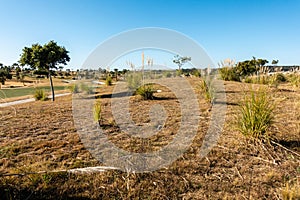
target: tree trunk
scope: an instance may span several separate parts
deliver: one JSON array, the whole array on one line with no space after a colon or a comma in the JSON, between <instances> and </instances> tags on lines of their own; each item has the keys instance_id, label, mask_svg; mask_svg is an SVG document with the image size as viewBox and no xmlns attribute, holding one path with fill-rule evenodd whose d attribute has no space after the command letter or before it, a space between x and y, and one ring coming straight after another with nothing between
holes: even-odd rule
<instances>
[{"instance_id":1,"label":"tree trunk","mask_svg":"<svg viewBox=\"0 0 300 200\"><path fill-rule=\"evenodd\" d=\"M50 70L49 69L49 74L50 84L52 95L52 101L55 101L55 97L53 83Z\"/></svg>"}]
</instances>

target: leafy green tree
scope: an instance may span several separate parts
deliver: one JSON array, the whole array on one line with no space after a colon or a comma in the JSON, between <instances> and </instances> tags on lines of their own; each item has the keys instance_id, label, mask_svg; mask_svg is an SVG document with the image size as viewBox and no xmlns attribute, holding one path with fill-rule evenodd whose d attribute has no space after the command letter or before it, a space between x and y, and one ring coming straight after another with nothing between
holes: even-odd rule
<instances>
[{"instance_id":1,"label":"leafy green tree","mask_svg":"<svg viewBox=\"0 0 300 200\"><path fill-rule=\"evenodd\" d=\"M69 52L64 48L66 47L58 46L56 42L52 41L51 41L43 46L39 44L34 44L30 47L24 47L22 51L21 57L19 61L22 66L27 65L34 69L42 70L46 70L48 73L52 94L52 98L53 102L55 100L53 84L51 74L51 70L56 69L57 69L57 65L60 64L66 65L70 60L70 58L68 54Z\"/></svg>"},{"instance_id":2,"label":"leafy green tree","mask_svg":"<svg viewBox=\"0 0 300 200\"><path fill-rule=\"evenodd\" d=\"M18 65L15 69L16 73L16 78L18 82L21 78L21 74L20 76L22 70L21 69Z\"/></svg>"},{"instance_id":3,"label":"leafy green tree","mask_svg":"<svg viewBox=\"0 0 300 200\"><path fill-rule=\"evenodd\" d=\"M0 65L0 82L3 86L5 83L6 79L12 79L11 71L11 67L7 66L4 66L1 62Z\"/></svg>"},{"instance_id":4,"label":"leafy green tree","mask_svg":"<svg viewBox=\"0 0 300 200\"><path fill-rule=\"evenodd\" d=\"M0 82L3 86L5 84L6 78L6 74L5 70L1 69L0 70Z\"/></svg>"},{"instance_id":5,"label":"leafy green tree","mask_svg":"<svg viewBox=\"0 0 300 200\"><path fill-rule=\"evenodd\" d=\"M114 70L115 74L115 78L117 82L118 80L118 69L116 68Z\"/></svg>"},{"instance_id":6,"label":"leafy green tree","mask_svg":"<svg viewBox=\"0 0 300 200\"><path fill-rule=\"evenodd\" d=\"M187 56L183 57L182 57L178 55L176 55L175 57L174 55L173 63L177 64L178 65L178 69L181 70L181 68L186 62L191 61L191 57L185 57Z\"/></svg>"},{"instance_id":7,"label":"leafy green tree","mask_svg":"<svg viewBox=\"0 0 300 200\"><path fill-rule=\"evenodd\" d=\"M268 63L268 61L264 59L256 59L254 56L252 60L248 60L241 62L240 61L237 65L237 71L239 74L239 75L243 77L248 76L257 72L263 66Z\"/></svg>"}]
</instances>

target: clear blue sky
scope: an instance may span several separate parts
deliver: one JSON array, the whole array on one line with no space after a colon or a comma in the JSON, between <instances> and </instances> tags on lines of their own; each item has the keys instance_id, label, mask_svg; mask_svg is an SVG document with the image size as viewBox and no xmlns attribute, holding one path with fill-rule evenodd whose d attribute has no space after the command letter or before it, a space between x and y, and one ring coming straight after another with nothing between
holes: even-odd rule
<instances>
[{"instance_id":1,"label":"clear blue sky","mask_svg":"<svg viewBox=\"0 0 300 200\"><path fill-rule=\"evenodd\" d=\"M123 31L135 28L148 27L159 27L171 29L181 32L197 41L207 52L215 63L227 58L231 58L238 61L252 58L254 56L270 60L279 59L279 64L300 64L300 1L294 0L250 0L246 1L240 0L207 1L195 0L188 1L162 0L118 0L83 0L0 0L0 63L10 65L18 60L23 47L36 43L43 44L54 39L58 44L66 47L70 52L71 61L66 68L74 67L79 68L92 50L109 37Z\"/></svg>"}]
</instances>

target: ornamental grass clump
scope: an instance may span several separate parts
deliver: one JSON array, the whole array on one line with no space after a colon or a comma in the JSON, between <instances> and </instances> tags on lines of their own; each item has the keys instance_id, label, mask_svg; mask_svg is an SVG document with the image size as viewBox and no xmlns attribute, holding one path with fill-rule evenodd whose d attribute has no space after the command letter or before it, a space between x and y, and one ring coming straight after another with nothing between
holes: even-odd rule
<instances>
[{"instance_id":1,"label":"ornamental grass clump","mask_svg":"<svg viewBox=\"0 0 300 200\"><path fill-rule=\"evenodd\" d=\"M274 103L271 98L266 89L260 89L257 91L251 91L249 95L245 95L239 107L239 114L237 115L238 127L239 131L246 136L250 136L256 138L261 138L267 136L267 132L269 128L273 121L274 116L273 112L274 108Z\"/></svg>"}]
</instances>

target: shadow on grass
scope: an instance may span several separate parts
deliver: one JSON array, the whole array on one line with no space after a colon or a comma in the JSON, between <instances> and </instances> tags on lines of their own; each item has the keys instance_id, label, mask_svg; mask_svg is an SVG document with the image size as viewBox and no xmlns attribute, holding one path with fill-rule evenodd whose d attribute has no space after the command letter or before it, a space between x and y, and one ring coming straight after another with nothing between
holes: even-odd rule
<instances>
[{"instance_id":1,"label":"shadow on grass","mask_svg":"<svg viewBox=\"0 0 300 200\"><path fill-rule=\"evenodd\" d=\"M228 105L234 106L238 106L239 104L238 103L230 102L229 102L215 101L214 104Z\"/></svg>"},{"instance_id":2,"label":"shadow on grass","mask_svg":"<svg viewBox=\"0 0 300 200\"><path fill-rule=\"evenodd\" d=\"M300 141L298 140L289 140L291 141L284 140L280 140L276 142L287 148L300 148Z\"/></svg>"},{"instance_id":3,"label":"shadow on grass","mask_svg":"<svg viewBox=\"0 0 300 200\"><path fill-rule=\"evenodd\" d=\"M82 197L78 196L76 197L68 191L69 193L70 194L66 193L68 192L62 193L55 188L51 188L43 190L38 190L27 188L23 189L19 189L15 187L12 185L6 186L0 185L0 199L3 200L11 200L11 199L15 200L19 200L28 199L32 200L53 199L57 199L78 200L87 200L91 198Z\"/></svg>"}]
</instances>

